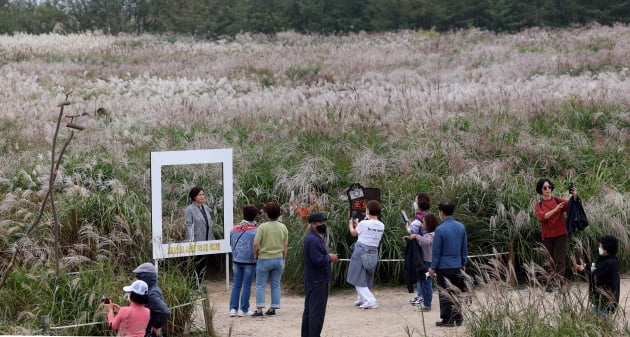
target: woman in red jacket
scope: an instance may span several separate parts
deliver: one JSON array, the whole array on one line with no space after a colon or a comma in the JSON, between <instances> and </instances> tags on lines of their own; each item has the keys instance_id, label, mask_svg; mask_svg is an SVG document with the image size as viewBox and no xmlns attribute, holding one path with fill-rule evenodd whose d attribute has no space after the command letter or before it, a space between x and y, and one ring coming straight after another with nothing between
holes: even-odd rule
<instances>
[{"instance_id":1,"label":"woman in red jacket","mask_svg":"<svg viewBox=\"0 0 630 337\"><path fill-rule=\"evenodd\" d=\"M542 196L542 200L534 204L534 208L538 219L542 225L542 243L547 250L552 260L550 264L551 268L551 277L552 283L560 284L564 282L565 264L568 239L568 233L565 221L564 214L567 210L568 201L562 198L552 196L554 187L553 183L547 178L541 178L536 185L536 192ZM575 200L577 197L577 192L575 188L571 188L570 193ZM553 286L548 286L545 290L549 292L553 291Z\"/></svg>"}]
</instances>

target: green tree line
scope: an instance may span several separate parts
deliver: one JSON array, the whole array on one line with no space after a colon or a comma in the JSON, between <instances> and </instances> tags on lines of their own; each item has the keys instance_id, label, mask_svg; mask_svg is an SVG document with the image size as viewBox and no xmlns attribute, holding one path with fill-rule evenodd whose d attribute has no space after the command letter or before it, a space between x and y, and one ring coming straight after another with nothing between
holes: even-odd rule
<instances>
[{"instance_id":1,"label":"green tree line","mask_svg":"<svg viewBox=\"0 0 630 337\"><path fill-rule=\"evenodd\" d=\"M597 22L606 25L630 22L630 1L624 0L384 0L165 0L0 0L0 34L22 32L36 34L56 31L66 33L100 30L109 34L128 33L170 33L191 35L201 38L211 38L234 35L243 32L268 33L291 30L303 33L319 33L328 34L367 31L390 31L404 29L417 29L445 31L452 29L476 27L499 32L511 32L534 26L547 26L556 27Z\"/></svg>"}]
</instances>

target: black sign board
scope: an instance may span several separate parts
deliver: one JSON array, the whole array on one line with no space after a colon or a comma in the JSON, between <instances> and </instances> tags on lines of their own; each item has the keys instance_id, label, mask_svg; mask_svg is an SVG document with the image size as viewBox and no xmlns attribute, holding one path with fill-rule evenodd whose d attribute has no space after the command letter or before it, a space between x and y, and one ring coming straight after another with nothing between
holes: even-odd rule
<instances>
[{"instance_id":1,"label":"black sign board","mask_svg":"<svg viewBox=\"0 0 630 337\"><path fill-rule=\"evenodd\" d=\"M366 217L365 211L367 204L368 200L374 200L381 201L381 193L379 188L366 188L358 183L353 183L347 191L348 199L350 203L350 218L354 218L362 220Z\"/></svg>"}]
</instances>

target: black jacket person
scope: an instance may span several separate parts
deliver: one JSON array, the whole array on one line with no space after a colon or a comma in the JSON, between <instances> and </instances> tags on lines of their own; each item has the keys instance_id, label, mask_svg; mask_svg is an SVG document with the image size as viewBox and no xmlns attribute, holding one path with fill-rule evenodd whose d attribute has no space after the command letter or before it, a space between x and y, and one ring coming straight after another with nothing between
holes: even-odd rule
<instances>
[{"instance_id":1,"label":"black jacket person","mask_svg":"<svg viewBox=\"0 0 630 337\"><path fill-rule=\"evenodd\" d=\"M589 282L590 299L599 313L606 315L616 311L619 303L620 295L620 271L619 262L617 257L618 245L618 241L614 236L608 235L604 235L599 240L599 255L595 263L590 267L583 263L575 265L577 270L584 273L588 276Z\"/></svg>"},{"instance_id":2,"label":"black jacket person","mask_svg":"<svg viewBox=\"0 0 630 337\"><path fill-rule=\"evenodd\" d=\"M153 264L148 262L142 264L133 270L137 278L147 283L148 287L148 301L145 305L150 311L150 319L146 331L147 335L152 333L156 336L162 336L161 328L166 322L170 315L170 311L164 301L164 297L161 289L157 284L157 271Z\"/></svg>"}]
</instances>

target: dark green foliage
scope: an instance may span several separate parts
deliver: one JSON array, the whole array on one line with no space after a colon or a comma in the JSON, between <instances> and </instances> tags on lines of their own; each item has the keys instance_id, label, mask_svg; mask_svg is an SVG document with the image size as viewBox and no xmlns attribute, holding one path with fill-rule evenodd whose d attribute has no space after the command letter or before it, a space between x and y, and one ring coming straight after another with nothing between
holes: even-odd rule
<instances>
[{"instance_id":1,"label":"dark green foliage","mask_svg":"<svg viewBox=\"0 0 630 337\"><path fill-rule=\"evenodd\" d=\"M0 33L16 33L20 32L34 34L39 34L51 32L55 29L57 24L62 24L68 18L58 6L49 1L20 0L14 1L6 1L0 1Z\"/></svg>"},{"instance_id":2,"label":"dark green foliage","mask_svg":"<svg viewBox=\"0 0 630 337\"><path fill-rule=\"evenodd\" d=\"M19 0L15 1L0 1L0 33L47 33L55 29L61 32L76 32L92 30L101 30L107 33L116 34L123 32L142 33L146 32L187 34L203 38L214 38L248 32L271 34L281 31L292 30L308 33L341 33L365 31L389 31L403 29L446 30L477 27L499 32L509 32L532 26L564 26L597 22L603 24L628 23L630 19L630 2L622 0L591 1L583 0L534 0L518 1L514 0L484 1L449 0L442 1L420 0L347 0L343 1L321 0L306 1L290 0L275 1L269 0L205 0L183 1L170 0L148 1L129 0L121 1L108 0L92 1L62 0L50 1Z\"/></svg>"}]
</instances>

